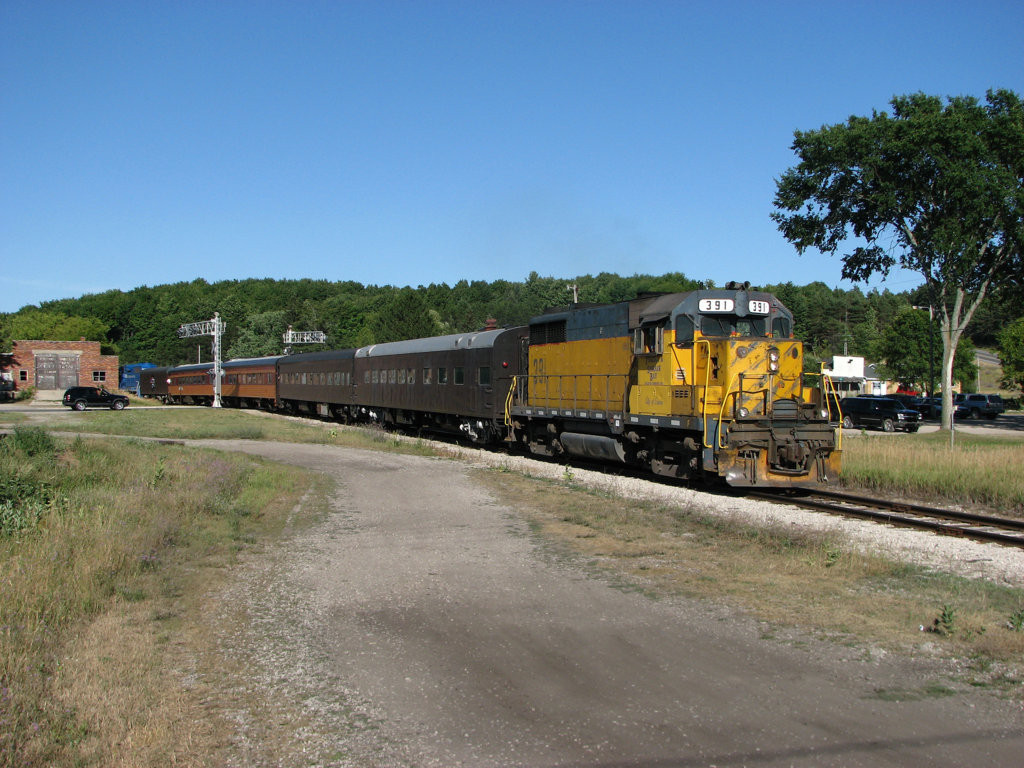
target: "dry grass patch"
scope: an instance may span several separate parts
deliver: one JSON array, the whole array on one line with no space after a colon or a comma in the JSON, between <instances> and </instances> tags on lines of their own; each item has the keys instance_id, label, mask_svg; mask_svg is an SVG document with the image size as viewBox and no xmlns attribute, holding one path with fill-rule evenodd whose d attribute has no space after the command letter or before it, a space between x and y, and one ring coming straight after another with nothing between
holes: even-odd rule
<instances>
[{"instance_id":1,"label":"dry grass patch","mask_svg":"<svg viewBox=\"0 0 1024 768\"><path fill-rule=\"evenodd\" d=\"M1024 632L1011 628L1011 617L1024 608L1024 591L935 573L861 552L834 535L778 526L756 526L691 509L680 509L604 496L561 483L527 478L511 473L482 473L506 503L523 513L550 548L598 569L620 587L642 591L653 597L679 596L720 601L748 611L771 624L798 627L841 640L910 649L926 641L953 653L1012 662L1024 661ZM950 628L935 624L945 607L952 606L956 616Z\"/></svg>"},{"instance_id":2,"label":"dry grass patch","mask_svg":"<svg viewBox=\"0 0 1024 768\"><path fill-rule=\"evenodd\" d=\"M988 438L957 434L955 449L950 450L948 433L937 433L901 436L866 435L844 441L842 482L847 485L892 493L901 493L944 503L977 504L1018 516L1024 516L1024 473L1014 469L1024 466L1024 441Z\"/></svg>"},{"instance_id":3,"label":"dry grass patch","mask_svg":"<svg viewBox=\"0 0 1024 768\"><path fill-rule=\"evenodd\" d=\"M267 537L278 535L311 479L299 469L265 463L251 457L124 441L58 440L32 428L0 441L0 563L4 598L0 605L0 766L82 765L89 766L200 764L230 733L230 723L207 713L203 699L188 685L190 665L198 663L191 649L203 647L204 638L195 635L195 613L203 609L203 598L242 553L255 551Z\"/></svg>"}]
</instances>

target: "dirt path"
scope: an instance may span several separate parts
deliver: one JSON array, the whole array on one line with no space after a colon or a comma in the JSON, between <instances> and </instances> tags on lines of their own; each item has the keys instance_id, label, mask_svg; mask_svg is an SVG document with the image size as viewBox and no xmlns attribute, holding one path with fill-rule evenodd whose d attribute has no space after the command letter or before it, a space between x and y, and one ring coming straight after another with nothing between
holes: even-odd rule
<instances>
[{"instance_id":1,"label":"dirt path","mask_svg":"<svg viewBox=\"0 0 1024 768\"><path fill-rule=\"evenodd\" d=\"M238 726L236 765L583 766L1005 766L1019 764L1024 748L1024 719L1019 707L988 694L892 701L877 691L921 692L944 673L932 660L903 661L801 639L799 644L762 637L763 627L742 616L685 600L656 601L609 586L545 552L514 513L474 484L465 467L457 462L306 445L202 441L197 444L245 451L318 469L338 479L331 518L290 540L288 549L251 564L217 609L247 615L242 630L221 637L222 650L246 668L246 685L264 692L277 710L256 712L240 707L232 715Z\"/></svg>"}]
</instances>

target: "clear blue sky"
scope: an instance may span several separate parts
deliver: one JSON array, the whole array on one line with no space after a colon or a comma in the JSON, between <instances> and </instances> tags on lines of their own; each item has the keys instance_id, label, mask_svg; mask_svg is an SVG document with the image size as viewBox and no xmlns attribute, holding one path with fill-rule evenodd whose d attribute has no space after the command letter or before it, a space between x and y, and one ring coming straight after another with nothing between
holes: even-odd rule
<instances>
[{"instance_id":1,"label":"clear blue sky","mask_svg":"<svg viewBox=\"0 0 1024 768\"><path fill-rule=\"evenodd\" d=\"M976 95L1001 86L1024 94L1024 4L1018 0L957 2L780 1L703 3L646 1L276 2L210 0L163 2L0 0L0 312L51 299L197 279L306 278L398 285L553 276L682 272L695 279L812 282L841 286L839 259L795 252L770 222L775 179L796 160L790 148L794 129L811 129L884 108L895 94ZM920 284L914 275L894 274L884 286L898 292Z\"/></svg>"}]
</instances>

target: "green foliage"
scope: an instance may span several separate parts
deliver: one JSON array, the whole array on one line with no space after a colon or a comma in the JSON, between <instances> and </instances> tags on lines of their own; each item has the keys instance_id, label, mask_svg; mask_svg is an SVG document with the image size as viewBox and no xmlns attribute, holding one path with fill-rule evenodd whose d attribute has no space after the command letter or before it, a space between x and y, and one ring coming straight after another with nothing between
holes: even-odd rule
<instances>
[{"instance_id":1,"label":"green foliage","mask_svg":"<svg viewBox=\"0 0 1024 768\"><path fill-rule=\"evenodd\" d=\"M15 427L11 440L10 448L16 451L21 451L30 456L36 456L52 458L57 454L57 442L45 429L38 427Z\"/></svg>"},{"instance_id":2,"label":"green foliage","mask_svg":"<svg viewBox=\"0 0 1024 768\"><path fill-rule=\"evenodd\" d=\"M1024 390L1024 318L1020 318L1004 328L998 337L999 353L1003 369L1003 385L1013 389Z\"/></svg>"},{"instance_id":3,"label":"green foliage","mask_svg":"<svg viewBox=\"0 0 1024 768\"><path fill-rule=\"evenodd\" d=\"M180 324L206 319L219 311L228 326L224 340L225 357L234 358L279 354L282 350L281 336L290 324L295 330L321 330L327 334L327 345L306 345L296 350L356 347L384 341L476 330L493 318L501 326L521 325L550 308L571 303L575 284L579 303L604 303L628 300L643 292L677 292L698 289L703 284L680 273L623 276L607 273L565 279L541 276L533 271L525 281L460 281L453 286L443 284L405 288L307 280L237 280L208 283L203 280L92 295L57 301L0 317L0 335L7 339L10 325L24 317L97 317L124 363L145 361L171 365L212 359L209 336L180 340L175 333ZM912 304L928 304L921 288L904 295L889 292L833 289L818 281L802 286L787 282L760 287L776 294L795 315L795 335L806 342L805 370L816 372L834 355L847 354L876 359L885 329ZM999 296L989 317L1005 317L1010 299Z\"/></svg>"},{"instance_id":4,"label":"green foliage","mask_svg":"<svg viewBox=\"0 0 1024 768\"><path fill-rule=\"evenodd\" d=\"M35 528L50 510L58 498L56 492L50 483L40 477L40 468L54 466L57 449L56 441L42 429L35 427L25 428L17 427L10 436L0 440L0 538L15 535Z\"/></svg>"},{"instance_id":5,"label":"green foliage","mask_svg":"<svg viewBox=\"0 0 1024 768\"><path fill-rule=\"evenodd\" d=\"M949 636L953 634L956 628L956 612L953 606L944 603L939 614L933 621L932 630L936 633L945 636Z\"/></svg>"},{"instance_id":6,"label":"green foliage","mask_svg":"<svg viewBox=\"0 0 1024 768\"><path fill-rule=\"evenodd\" d=\"M24 401L31 400L36 395L36 388L33 386L28 386L17 390L15 397L15 401Z\"/></svg>"},{"instance_id":7,"label":"green foliage","mask_svg":"<svg viewBox=\"0 0 1024 768\"><path fill-rule=\"evenodd\" d=\"M283 335L288 329L287 311L277 310L252 315L247 318L244 326L231 346L226 348L226 357L230 359L252 358L282 354L283 345Z\"/></svg>"},{"instance_id":8,"label":"green foliage","mask_svg":"<svg viewBox=\"0 0 1024 768\"><path fill-rule=\"evenodd\" d=\"M9 347L11 341L24 339L29 340L76 341L82 338L91 341L107 342L110 326L98 318L42 311L33 307L28 307L20 312L6 316L3 326L3 344Z\"/></svg>"},{"instance_id":9,"label":"green foliage","mask_svg":"<svg viewBox=\"0 0 1024 768\"><path fill-rule=\"evenodd\" d=\"M876 346L876 354L884 363L888 376L906 386L933 392L938 379L941 350L941 341L937 326L930 321L927 311L907 308L892 321L882 334ZM974 362L975 350L973 343L966 337L961 337L954 362L953 380L960 382L973 382L977 373L977 367Z\"/></svg>"},{"instance_id":10,"label":"green foliage","mask_svg":"<svg viewBox=\"0 0 1024 768\"><path fill-rule=\"evenodd\" d=\"M1008 627L1015 632L1024 632L1024 607L1012 613L1008 621Z\"/></svg>"},{"instance_id":11,"label":"green foliage","mask_svg":"<svg viewBox=\"0 0 1024 768\"><path fill-rule=\"evenodd\" d=\"M443 330L440 323L435 321L425 300L413 289L406 287L393 293L379 307L372 324L375 342L379 343L439 335Z\"/></svg>"}]
</instances>

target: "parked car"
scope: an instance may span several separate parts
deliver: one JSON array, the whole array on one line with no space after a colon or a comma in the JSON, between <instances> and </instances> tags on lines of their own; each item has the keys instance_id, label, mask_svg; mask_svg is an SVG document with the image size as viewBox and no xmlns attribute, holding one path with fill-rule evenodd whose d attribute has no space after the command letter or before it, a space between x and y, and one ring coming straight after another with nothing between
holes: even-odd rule
<instances>
[{"instance_id":1,"label":"parked car","mask_svg":"<svg viewBox=\"0 0 1024 768\"><path fill-rule=\"evenodd\" d=\"M889 398L868 396L843 398L840 402L843 417L842 421L843 427L848 429L857 426L881 429L887 432L898 430L909 432L915 432L919 429L921 417L918 411L907 408L895 399Z\"/></svg>"},{"instance_id":2,"label":"parked car","mask_svg":"<svg viewBox=\"0 0 1024 768\"><path fill-rule=\"evenodd\" d=\"M921 399L919 395L904 393L897 393L883 396L897 401L905 407L913 410L917 409L913 406Z\"/></svg>"},{"instance_id":3,"label":"parked car","mask_svg":"<svg viewBox=\"0 0 1024 768\"><path fill-rule=\"evenodd\" d=\"M63 405L70 407L81 412L87 408L105 407L116 410L120 410L128 406L129 401L126 396L110 392L103 387L82 386L68 388L65 392L63 398Z\"/></svg>"},{"instance_id":4,"label":"parked car","mask_svg":"<svg viewBox=\"0 0 1024 768\"><path fill-rule=\"evenodd\" d=\"M942 404L942 398L939 396L923 397L917 398L916 402L906 405L912 409L916 410L920 413L923 419L937 420L941 418Z\"/></svg>"},{"instance_id":5,"label":"parked car","mask_svg":"<svg viewBox=\"0 0 1024 768\"><path fill-rule=\"evenodd\" d=\"M989 420L993 420L1005 411L1005 406L1000 394L959 393L955 395L956 417L977 419L983 416Z\"/></svg>"}]
</instances>

